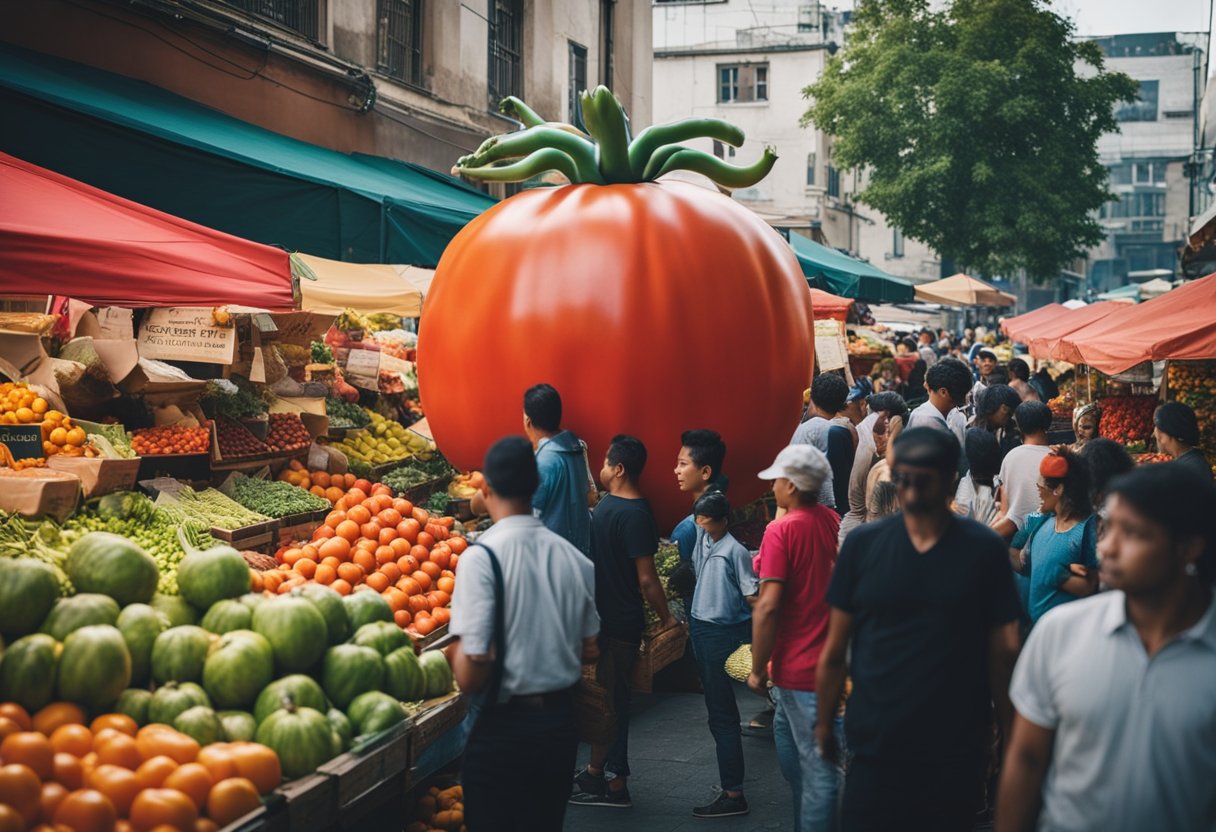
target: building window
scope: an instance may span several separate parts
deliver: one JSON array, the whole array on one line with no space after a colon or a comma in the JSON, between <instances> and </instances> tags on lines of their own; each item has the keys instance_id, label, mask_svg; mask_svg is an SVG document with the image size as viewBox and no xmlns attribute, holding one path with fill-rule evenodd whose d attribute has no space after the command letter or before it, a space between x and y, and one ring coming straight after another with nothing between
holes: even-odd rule
<instances>
[{"instance_id":1,"label":"building window","mask_svg":"<svg viewBox=\"0 0 1216 832\"><path fill-rule=\"evenodd\" d=\"M1121 104L1116 109L1116 120L1120 122L1157 121L1158 115L1158 102L1159 82L1155 80L1141 80L1139 84L1139 91L1138 98L1134 101Z\"/></svg>"},{"instance_id":2,"label":"building window","mask_svg":"<svg viewBox=\"0 0 1216 832\"><path fill-rule=\"evenodd\" d=\"M840 194L840 178L839 171L829 164L827 167L827 195L830 197L839 198Z\"/></svg>"},{"instance_id":3,"label":"building window","mask_svg":"<svg viewBox=\"0 0 1216 832\"><path fill-rule=\"evenodd\" d=\"M810 152L807 157L806 186L814 186L816 183L816 172L817 154L814 152Z\"/></svg>"},{"instance_id":4,"label":"building window","mask_svg":"<svg viewBox=\"0 0 1216 832\"><path fill-rule=\"evenodd\" d=\"M269 20L305 36L317 42L320 29L320 0L226 0L227 4L259 17Z\"/></svg>"},{"instance_id":5,"label":"building window","mask_svg":"<svg viewBox=\"0 0 1216 832\"><path fill-rule=\"evenodd\" d=\"M769 80L767 64L733 64L718 66L718 103L733 103L767 101Z\"/></svg>"},{"instance_id":6,"label":"building window","mask_svg":"<svg viewBox=\"0 0 1216 832\"><path fill-rule=\"evenodd\" d=\"M416 86L422 86L422 14L423 0L377 0L378 31L378 69L385 74Z\"/></svg>"},{"instance_id":7,"label":"building window","mask_svg":"<svg viewBox=\"0 0 1216 832\"><path fill-rule=\"evenodd\" d=\"M568 41L568 120L582 130L583 124L579 94L587 89L587 48L572 41Z\"/></svg>"},{"instance_id":8,"label":"building window","mask_svg":"<svg viewBox=\"0 0 1216 832\"><path fill-rule=\"evenodd\" d=\"M601 83L609 89L613 88L615 42L615 0L601 0L601 12L600 16L601 32Z\"/></svg>"},{"instance_id":9,"label":"building window","mask_svg":"<svg viewBox=\"0 0 1216 832\"><path fill-rule=\"evenodd\" d=\"M489 31L489 66L488 89L491 106L496 108L501 100L509 96L519 96L522 92L522 82L521 63L523 47L523 11L522 0L490 0Z\"/></svg>"},{"instance_id":10,"label":"building window","mask_svg":"<svg viewBox=\"0 0 1216 832\"><path fill-rule=\"evenodd\" d=\"M892 258L900 258L904 257L904 237L901 230L893 227L892 252Z\"/></svg>"}]
</instances>

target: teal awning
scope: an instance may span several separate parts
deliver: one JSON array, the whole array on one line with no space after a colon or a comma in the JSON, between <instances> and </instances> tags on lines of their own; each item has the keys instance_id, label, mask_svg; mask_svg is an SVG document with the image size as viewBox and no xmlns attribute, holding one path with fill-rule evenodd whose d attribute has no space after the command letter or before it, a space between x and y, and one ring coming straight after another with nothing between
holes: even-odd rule
<instances>
[{"instance_id":1,"label":"teal awning","mask_svg":"<svg viewBox=\"0 0 1216 832\"><path fill-rule=\"evenodd\" d=\"M1141 299L1141 287L1137 284L1129 284L1124 286L1102 293L1097 296L1097 300L1130 300L1138 304Z\"/></svg>"},{"instance_id":2,"label":"teal awning","mask_svg":"<svg viewBox=\"0 0 1216 832\"><path fill-rule=\"evenodd\" d=\"M914 284L890 275L870 264L856 259L797 234L790 233L790 242L804 274L811 286L837 295L867 302L894 303L912 301L915 295Z\"/></svg>"},{"instance_id":3,"label":"teal awning","mask_svg":"<svg viewBox=\"0 0 1216 832\"><path fill-rule=\"evenodd\" d=\"M406 162L342 153L277 134L143 82L0 43L0 150L148 206L249 239L336 260L434 266L448 242L465 224L496 201L456 179Z\"/></svg>"}]
</instances>

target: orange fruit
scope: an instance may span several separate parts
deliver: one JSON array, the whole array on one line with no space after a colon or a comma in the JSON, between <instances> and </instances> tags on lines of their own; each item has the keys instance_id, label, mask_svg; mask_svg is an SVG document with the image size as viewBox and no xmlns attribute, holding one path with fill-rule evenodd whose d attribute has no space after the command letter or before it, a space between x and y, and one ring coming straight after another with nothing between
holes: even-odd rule
<instances>
[{"instance_id":1,"label":"orange fruit","mask_svg":"<svg viewBox=\"0 0 1216 832\"><path fill-rule=\"evenodd\" d=\"M40 803L41 817L45 820L50 820L58 807L70 790L62 784L51 781L42 784L40 795Z\"/></svg>"},{"instance_id":2,"label":"orange fruit","mask_svg":"<svg viewBox=\"0 0 1216 832\"><path fill-rule=\"evenodd\" d=\"M377 515L378 520L386 527L396 527L403 519L400 512L391 507L391 501L390 506L383 509Z\"/></svg>"},{"instance_id":3,"label":"orange fruit","mask_svg":"<svg viewBox=\"0 0 1216 832\"><path fill-rule=\"evenodd\" d=\"M17 724L21 731L29 731L34 730L32 719L28 712L21 706L13 702L0 703L0 717L8 718Z\"/></svg>"},{"instance_id":4,"label":"orange fruit","mask_svg":"<svg viewBox=\"0 0 1216 832\"><path fill-rule=\"evenodd\" d=\"M415 555L411 553L397 560L397 565L401 572L408 575L418 570L420 562Z\"/></svg>"},{"instance_id":5,"label":"orange fruit","mask_svg":"<svg viewBox=\"0 0 1216 832\"><path fill-rule=\"evenodd\" d=\"M226 826L245 815L261 807L259 791L252 781L242 777L234 777L216 783L211 789L206 803L207 815L221 826Z\"/></svg>"},{"instance_id":6,"label":"orange fruit","mask_svg":"<svg viewBox=\"0 0 1216 832\"><path fill-rule=\"evenodd\" d=\"M380 546L388 546L399 536L395 528L390 526L384 526L379 533L377 541Z\"/></svg>"},{"instance_id":7,"label":"orange fruit","mask_svg":"<svg viewBox=\"0 0 1216 832\"><path fill-rule=\"evenodd\" d=\"M408 596L400 590L393 587L389 587L381 592L382 597L386 600L390 608L394 613L407 608L408 602Z\"/></svg>"},{"instance_id":8,"label":"orange fruit","mask_svg":"<svg viewBox=\"0 0 1216 832\"><path fill-rule=\"evenodd\" d=\"M387 576L390 584L395 584L400 578L402 574L400 569L396 562L391 561L381 565L378 570Z\"/></svg>"},{"instance_id":9,"label":"orange fruit","mask_svg":"<svg viewBox=\"0 0 1216 832\"><path fill-rule=\"evenodd\" d=\"M335 529L347 516L347 513L339 508L328 513L325 520L325 525Z\"/></svg>"},{"instance_id":10,"label":"orange fruit","mask_svg":"<svg viewBox=\"0 0 1216 832\"><path fill-rule=\"evenodd\" d=\"M316 567L315 573L313 577L316 582L323 585L329 585L333 583L337 576L336 567L327 563L322 563Z\"/></svg>"},{"instance_id":11,"label":"orange fruit","mask_svg":"<svg viewBox=\"0 0 1216 832\"><path fill-rule=\"evenodd\" d=\"M133 802L130 811L130 818L133 828L139 832L162 829L193 830L198 819L199 807L190 796L172 788L155 788L142 791Z\"/></svg>"},{"instance_id":12,"label":"orange fruit","mask_svg":"<svg viewBox=\"0 0 1216 832\"><path fill-rule=\"evenodd\" d=\"M418 583L420 590L424 593L430 590L433 580L430 574L421 568L410 576Z\"/></svg>"},{"instance_id":13,"label":"orange fruit","mask_svg":"<svg viewBox=\"0 0 1216 832\"><path fill-rule=\"evenodd\" d=\"M382 528L378 520L372 519L360 527L360 532L363 537L378 544L379 534Z\"/></svg>"},{"instance_id":14,"label":"orange fruit","mask_svg":"<svg viewBox=\"0 0 1216 832\"><path fill-rule=\"evenodd\" d=\"M66 753L56 753L53 758L53 780L62 784L70 790L79 789L84 785L84 768L81 759Z\"/></svg>"},{"instance_id":15,"label":"orange fruit","mask_svg":"<svg viewBox=\"0 0 1216 832\"><path fill-rule=\"evenodd\" d=\"M105 795L112 803L120 816L127 816L132 802L140 791L140 787L134 771L116 765L102 764L92 771L88 778L88 785Z\"/></svg>"},{"instance_id":16,"label":"orange fruit","mask_svg":"<svg viewBox=\"0 0 1216 832\"><path fill-rule=\"evenodd\" d=\"M435 545L436 541L433 535L426 531L422 531L417 536L417 542L418 546L425 548L429 554L430 549Z\"/></svg>"},{"instance_id":17,"label":"orange fruit","mask_svg":"<svg viewBox=\"0 0 1216 832\"><path fill-rule=\"evenodd\" d=\"M378 572L368 574L365 581L367 585L377 592L382 592L387 589L390 582L385 574Z\"/></svg>"},{"instance_id":18,"label":"orange fruit","mask_svg":"<svg viewBox=\"0 0 1216 832\"><path fill-rule=\"evenodd\" d=\"M178 763L171 758L163 755L158 755L147 760L137 768L135 774L141 788L158 788L162 787L167 777L178 768Z\"/></svg>"},{"instance_id":19,"label":"orange fruit","mask_svg":"<svg viewBox=\"0 0 1216 832\"><path fill-rule=\"evenodd\" d=\"M54 751L48 738L39 732L19 732L6 737L0 745L0 760L7 765L17 764L26 766L41 780L51 779L53 772L53 761Z\"/></svg>"},{"instance_id":20,"label":"orange fruit","mask_svg":"<svg viewBox=\"0 0 1216 832\"><path fill-rule=\"evenodd\" d=\"M275 752L266 746L257 743L241 742L230 744L230 750L239 775L250 780L261 794L267 794L279 785L282 779L282 775L279 758Z\"/></svg>"},{"instance_id":21,"label":"orange fruit","mask_svg":"<svg viewBox=\"0 0 1216 832\"><path fill-rule=\"evenodd\" d=\"M32 717L32 726L34 730L48 737L61 725L72 723L76 724L87 725L86 715L81 707L69 702L53 702L40 710Z\"/></svg>"},{"instance_id":22,"label":"orange fruit","mask_svg":"<svg viewBox=\"0 0 1216 832\"><path fill-rule=\"evenodd\" d=\"M454 590L455 580L450 577L441 577L436 582L437 589L444 592L450 596Z\"/></svg>"},{"instance_id":23,"label":"orange fruit","mask_svg":"<svg viewBox=\"0 0 1216 832\"><path fill-rule=\"evenodd\" d=\"M409 576L404 576L396 582L396 587L408 596L420 595L422 591L421 587L415 579Z\"/></svg>"},{"instance_id":24,"label":"orange fruit","mask_svg":"<svg viewBox=\"0 0 1216 832\"><path fill-rule=\"evenodd\" d=\"M353 564L357 565L366 573L374 571L378 568L378 563L374 553L365 549L360 549L356 551L352 557Z\"/></svg>"},{"instance_id":25,"label":"orange fruit","mask_svg":"<svg viewBox=\"0 0 1216 832\"><path fill-rule=\"evenodd\" d=\"M0 767L0 805L7 805L17 812L26 824L35 822L40 813L41 782L36 773L26 765L11 763ZM20 828L24 828L24 824Z\"/></svg>"},{"instance_id":26,"label":"orange fruit","mask_svg":"<svg viewBox=\"0 0 1216 832\"><path fill-rule=\"evenodd\" d=\"M360 535L360 525L354 521L348 518L340 522L335 528L336 534L351 543L357 540Z\"/></svg>"},{"instance_id":27,"label":"orange fruit","mask_svg":"<svg viewBox=\"0 0 1216 832\"><path fill-rule=\"evenodd\" d=\"M310 558L302 558L294 564L293 570L306 578L313 578L319 565Z\"/></svg>"},{"instance_id":28,"label":"orange fruit","mask_svg":"<svg viewBox=\"0 0 1216 832\"><path fill-rule=\"evenodd\" d=\"M343 563L337 570L338 577L350 586L363 582L364 577L364 571L363 567L356 563Z\"/></svg>"},{"instance_id":29,"label":"orange fruit","mask_svg":"<svg viewBox=\"0 0 1216 832\"><path fill-rule=\"evenodd\" d=\"M94 789L82 789L71 792L65 797L56 810L53 820L56 825L62 825L78 832L109 832L114 829L117 819L117 810L108 797Z\"/></svg>"},{"instance_id":30,"label":"orange fruit","mask_svg":"<svg viewBox=\"0 0 1216 832\"><path fill-rule=\"evenodd\" d=\"M347 513L347 517L358 525L361 525L370 521L372 514L368 508L358 505L351 508Z\"/></svg>"},{"instance_id":31,"label":"orange fruit","mask_svg":"<svg viewBox=\"0 0 1216 832\"><path fill-rule=\"evenodd\" d=\"M93 733L87 726L74 724L61 725L54 731L49 739L53 751L71 754L77 757L81 757L93 750Z\"/></svg>"},{"instance_id":32,"label":"orange fruit","mask_svg":"<svg viewBox=\"0 0 1216 832\"><path fill-rule=\"evenodd\" d=\"M350 594L352 588L350 583L340 578L331 583L331 588L338 592L341 595L345 596Z\"/></svg>"},{"instance_id":33,"label":"orange fruit","mask_svg":"<svg viewBox=\"0 0 1216 832\"><path fill-rule=\"evenodd\" d=\"M325 489L325 496L330 502L335 504L343 498L343 490L335 486L331 486Z\"/></svg>"},{"instance_id":34,"label":"orange fruit","mask_svg":"<svg viewBox=\"0 0 1216 832\"><path fill-rule=\"evenodd\" d=\"M164 789L175 789L182 792L188 796L199 810L205 806L208 794L213 784L213 779L209 769L200 763L193 762L181 765L164 780Z\"/></svg>"},{"instance_id":35,"label":"orange fruit","mask_svg":"<svg viewBox=\"0 0 1216 832\"><path fill-rule=\"evenodd\" d=\"M419 570L429 576L432 582L439 578L442 570L440 566L433 561L428 560L424 562L420 563Z\"/></svg>"},{"instance_id":36,"label":"orange fruit","mask_svg":"<svg viewBox=\"0 0 1216 832\"><path fill-rule=\"evenodd\" d=\"M229 777L237 776L238 772L231 744L227 743L215 743L202 749L198 756L198 762L208 769L212 776L213 782L218 782Z\"/></svg>"},{"instance_id":37,"label":"orange fruit","mask_svg":"<svg viewBox=\"0 0 1216 832\"><path fill-rule=\"evenodd\" d=\"M441 626L450 623L450 619L451 613L449 608L445 607L440 607L432 610L432 617L437 626Z\"/></svg>"}]
</instances>

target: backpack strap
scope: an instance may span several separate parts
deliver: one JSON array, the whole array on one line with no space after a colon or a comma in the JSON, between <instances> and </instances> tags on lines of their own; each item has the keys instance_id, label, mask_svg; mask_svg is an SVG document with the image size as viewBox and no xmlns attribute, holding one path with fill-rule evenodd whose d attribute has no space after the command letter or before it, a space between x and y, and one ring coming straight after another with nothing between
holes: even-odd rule
<instances>
[{"instance_id":1,"label":"backpack strap","mask_svg":"<svg viewBox=\"0 0 1216 832\"><path fill-rule=\"evenodd\" d=\"M486 693L486 703L492 705L498 701L505 668L506 649L505 626L505 585L499 559L494 550L481 543L477 544L488 554L494 578L495 611L494 616L494 637L495 657L490 686Z\"/></svg>"}]
</instances>

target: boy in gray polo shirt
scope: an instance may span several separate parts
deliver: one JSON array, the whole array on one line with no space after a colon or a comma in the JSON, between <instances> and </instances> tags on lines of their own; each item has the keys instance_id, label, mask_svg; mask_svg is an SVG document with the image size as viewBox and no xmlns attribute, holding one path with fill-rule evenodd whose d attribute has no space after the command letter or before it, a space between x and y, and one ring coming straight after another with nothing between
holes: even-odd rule
<instances>
[{"instance_id":1,"label":"boy in gray polo shirt","mask_svg":"<svg viewBox=\"0 0 1216 832\"><path fill-rule=\"evenodd\" d=\"M1144 466L1112 482L1106 507L1106 528L1098 544L1102 577L1114 590L1051 610L1038 622L1015 669L1010 695L1017 712L1001 780L996 819L998 831L1067 830L1206 832L1216 828L1216 597L1212 584L1216 569L1216 487L1177 463Z\"/></svg>"}]
</instances>

